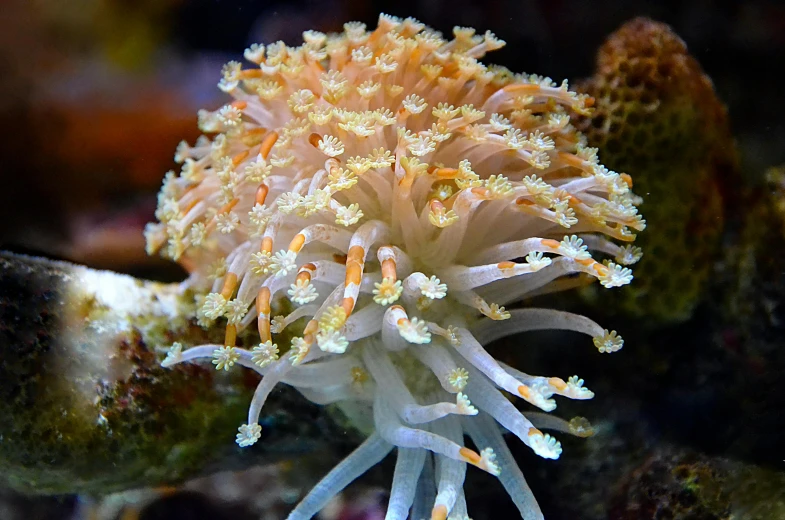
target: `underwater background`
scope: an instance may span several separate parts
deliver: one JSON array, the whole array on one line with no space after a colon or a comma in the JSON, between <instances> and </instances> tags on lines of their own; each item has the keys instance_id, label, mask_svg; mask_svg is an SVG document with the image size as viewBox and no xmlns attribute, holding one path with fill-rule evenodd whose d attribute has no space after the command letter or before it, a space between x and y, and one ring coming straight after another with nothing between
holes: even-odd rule
<instances>
[{"instance_id":1,"label":"underwater background","mask_svg":"<svg viewBox=\"0 0 785 520\"><path fill-rule=\"evenodd\" d=\"M448 35L456 24L491 31L508 43L483 61L547 76L596 97L596 111L578 124L607 166L632 175L648 225L637 243L645 253L632 285L612 295L587 288L544 297L547 306L581 313L624 335L625 350L600 360L567 335L541 332L528 334L525 341L559 343L560 348L517 352L515 337L498 340L491 348L497 358L564 374L579 371L598 396L592 401L561 406L592 421L594 436L563 440L566 452L557 462L542 460L513 442L509 443L547 519L785 519L785 455L782 376L785 362L785 105L777 77L785 63L785 2L491 1L358 2L343 0L292 2L197 0L5 0L0 8L0 111L3 188L0 192L0 246L7 250L59 259L162 281L180 281L186 273L168 261L145 253L143 226L154 218L156 194L179 141L197 138L196 111L220 106L226 96L215 88L223 64L254 42L299 42L304 30L341 31L344 21L359 20L374 28L379 13L413 17ZM313 456L209 476L172 486L134 491L106 497L100 485L77 494L68 491L72 474L39 490L10 485L0 486L0 520L93 518L186 519L281 518L350 447L348 440ZM320 515L325 519L382 519L393 464L388 460L365 475ZM518 517L498 483L469 473L465 490L473 519ZM12 468L3 466L1 483L13 483Z\"/></svg>"}]
</instances>

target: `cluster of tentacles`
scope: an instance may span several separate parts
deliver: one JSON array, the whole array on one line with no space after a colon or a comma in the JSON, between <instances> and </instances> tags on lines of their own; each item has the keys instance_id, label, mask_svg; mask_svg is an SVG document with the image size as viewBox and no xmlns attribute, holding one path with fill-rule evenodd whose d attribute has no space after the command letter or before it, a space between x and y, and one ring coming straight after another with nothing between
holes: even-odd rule
<instances>
[{"instance_id":1,"label":"cluster of tentacles","mask_svg":"<svg viewBox=\"0 0 785 520\"><path fill-rule=\"evenodd\" d=\"M621 349L622 338L584 317L548 309L524 308L506 311L505 306L531 296L573 287L595 278L606 288L628 284L633 276L626 266L640 259L640 249L612 241L631 242L645 225L637 211L629 176L606 169L570 122L571 114L588 114L593 100L543 77L516 74L478 61L484 54L505 44L490 33L478 37L472 29L456 28L452 41L416 22L382 15L373 32L360 23L347 23L342 34L305 33L302 47L253 45L244 54L253 67L227 63L219 87L234 99L214 112L200 112L201 129L215 136L177 148L181 174L168 174L159 198L158 222L147 227L148 247L178 261L192 273L183 286L199 293L197 314L201 325L226 324L224 344L195 346L186 350L175 343L163 365L210 358L219 370L241 365L263 375L236 440L241 447L254 444L260 437L259 414L272 389L279 383L293 386L314 403L337 403L370 437L330 473L293 510L290 519L309 519L346 485L397 447L398 454L387 519L430 518L466 518L463 478L469 463L499 477L525 519L542 515L501 435L508 430L543 458L559 458L562 446L541 428L585 435L589 428L585 420L566 421L547 414L522 412L501 392L505 391L548 413L556 407L553 395L585 400L594 396L576 375L566 379L528 375L494 359L482 345L508 334L535 329L569 329L590 335L601 353ZM236 347L236 338L255 325L260 339L253 349ZM469 435L480 452L464 447L464 435Z\"/></svg>"}]
</instances>

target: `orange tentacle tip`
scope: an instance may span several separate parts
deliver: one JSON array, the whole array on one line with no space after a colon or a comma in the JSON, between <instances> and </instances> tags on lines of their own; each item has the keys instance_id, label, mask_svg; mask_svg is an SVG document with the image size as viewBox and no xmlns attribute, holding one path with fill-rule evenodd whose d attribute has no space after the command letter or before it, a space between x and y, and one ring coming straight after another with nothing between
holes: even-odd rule
<instances>
[{"instance_id":1,"label":"orange tentacle tip","mask_svg":"<svg viewBox=\"0 0 785 520\"><path fill-rule=\"evenodd\" d=\"M226 299L229 299L233 294L238 281L238 275L232 272L226 273L221 291L221 295Z\"/></svg>"},{"instance_id":2,"label":"orange tentacle tip","mask_svg":"<svg viewBox=\"0 0 785 520\"><path fill-rule=\"evenodd\" d=\"M249 156L250 152L249 150L245 150L235 155L232 159L233 166L237 166L240 164Z\"/></svg>"},{"instance_id":3,"label":"orange tentacle tip","mask_svg":"<svg viewBox=\"0 0 785 520\"><path fill-rule=\"evenodd\" d=\"M256 306L258 314L263 315L269 315L271 310L270 305L270 301L271 293L269 287L263 286L258 292L256 300Z\"/></svg>"},{"instance_id":4,"label":"orange tentacle tip","mask_svg":"<svg viewBox=\"0 0 785 520\"><path fill-rule=\"evenodd\" d=\"M265 136L260 147L260 155L265 159L267 159L273 147L279 138L279 133L272 131Z\"/></svg>"},{"instance_id":5,"label":"orange tentacle tip","mask_svg":"<svg viewBox=\"0 0 785 520\"><path fill-rule=\"evenodd\" d=\"M567 385L565 381L560 378L556 377L552 377L548 379L548 383L555 388L560 391L564 391L567 387Z\"/></svg>"},{"instance_id":6,"label":"orange tentacle tip","mask_svg":"<svg viewBox=\"0 0 785 520\"><path fill-rule=\"evenodd\" d=\"M468 462L474 465L478 465L481 461L480 455L474 451L465 447L459 449L459 454Z\"/></svg>"},{"instance_id":7,"label":"orange tentacle tip","mask_svg":"<svg viewBox=\"0 0 785 520\"><path fill-rule=\"evenodd\" d=\"M317 133L311 133L309 136L308 140L310 144L314 147L318 147L319 144L322 140L322 136Z\"/></svg>"},{"instance_id":8,"label":"orange tentacle tip","mask_svg":"<svg viewBox=\"0 0 785 520\"><path fill-rule=\"evenodd\" d=\"M432 509L431 520L447 520L448 515L448 511L445 505L440 504Z\"/></svg>"},{"instance_id":9,"label":"orange tentacle tip","mask_svg":"<svg viewBox=\"0 0 785 520\"><path fill-rule=\"evenodd\" d=\"M269 192L269 188L266 184L262 183L257 189L255 196L255 202L260 205L264 205Z\"/></svg>"},{"instance_id":10,"label":"orange tentacle tip","mask_svg":"<svg viewBox=\"0 0 785 520\"><path fill-rule=\"evenodd\" d=\"M306 237L302 233L298 233L291 241L289 247L289 251L298 252L300 251L305 243Z\"/></svg>"},{"instance_id":11,"label":"orange tentacle tip","mask_svg":"<svg viewBox=\"0 0 785 520\"><path fill-rule=\"evenodd\" d=\"M224 344L226 346L235 346L237 334L237 326L233 324L229 324L226 326Z\"/></svg>"}]
</instances>

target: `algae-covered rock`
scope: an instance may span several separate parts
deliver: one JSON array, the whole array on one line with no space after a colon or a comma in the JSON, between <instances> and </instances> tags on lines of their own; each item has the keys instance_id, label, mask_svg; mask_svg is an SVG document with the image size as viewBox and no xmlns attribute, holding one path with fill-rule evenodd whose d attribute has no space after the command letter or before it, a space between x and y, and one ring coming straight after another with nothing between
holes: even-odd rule
<instances>
[{"instance_id":1,"label":"algae-covered rock","mask_svg":"<svg viewBox=\"0 0 785 520\"><path fill-rule=\"evenodd\" d=\"M186 346L222 340L192 322L194 297L180 292L178 286L141 281L122 275L28 257L4 254L0 255L0 475L4 483L24 492L105 494L112 491L173 482L214 469L236 468L278 459L317 448L323 439L334 439L332 424L321 409L309 404L291 389L276 390L265 409L263 441L248 451L235 446L233 432L242 423L256 383L249 371L219 372L211 365L184 364L173 369L160 368L160 351L176 340ZM240 344L253 338L239 338Z\"/></svg>"}]
</instances>

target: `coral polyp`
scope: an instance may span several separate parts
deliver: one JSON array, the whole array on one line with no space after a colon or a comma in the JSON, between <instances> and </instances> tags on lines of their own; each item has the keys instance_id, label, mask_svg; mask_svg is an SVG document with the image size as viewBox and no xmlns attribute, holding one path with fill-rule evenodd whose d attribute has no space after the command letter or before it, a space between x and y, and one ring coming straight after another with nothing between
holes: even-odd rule
<instances>
[{"instance_id":1,"label":"coral polyp","mask_svg":"<svg viewBox=\"0 0 785 520\"><path fill-rule=\"evenodd\" d=\"M369 32L362 23L346 23L343 34L304 33L304 44L295 48L280 43L251 46L244 55L254 66L227 63L219 87L234 99L217 110L199 113L200 129L215 136L179 146L175 159L183 165L181 175L168 174L161 191L156 223L147 228L148 248L180 262L191 273L183 286L199 293L198 314L202 326L226 326L224 344L171 349L163 365L202 360L223 371L246 367L263 375L235 441L241 446L251 446L261 438L260 413L269 394L278 383L292 386L314 403L339 405L369 438L324 478L293 510L289 519L309 519L348 484L397 448L397 461L386 519L422 518L466 518L463 480L469 464L499 477L524 519L543 516L501 435L508 430L541 457L555 459L563 452L559 442L539 428L584 435L585 421L566 421L547 414L520 412L503 391L547 413L556 407L555 395L577 400L594 397L579 378L532 376L497 361L482 345L521 330L562 329L589 334L600 353L621 349L622 338L583 316L542 308L504 308L529 297L581 285L596 278L606 289L628 284L641 251L629 244L646 224L637 212L630 176L607 170L570 122L571 114L589 114L593 100L541 76L518 74L477 61L505 43L489 32L480 37L473 29L455 27L451 41L417 21L381 15L377 29ZM238 333L259 335L254 349L235 347ZM464 446L465 434L471 437L478 451Z\"/></svg>"}]
</instances>

